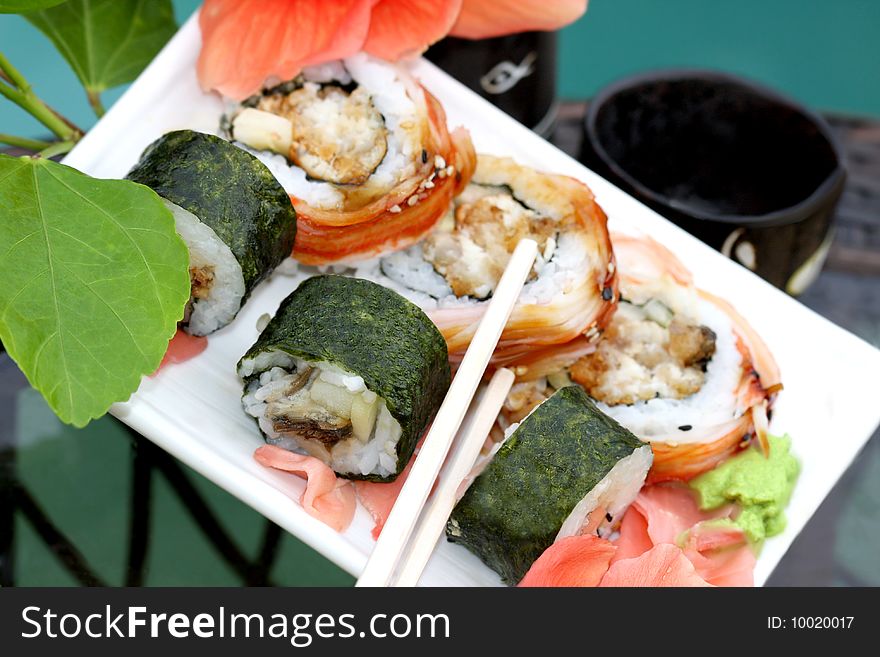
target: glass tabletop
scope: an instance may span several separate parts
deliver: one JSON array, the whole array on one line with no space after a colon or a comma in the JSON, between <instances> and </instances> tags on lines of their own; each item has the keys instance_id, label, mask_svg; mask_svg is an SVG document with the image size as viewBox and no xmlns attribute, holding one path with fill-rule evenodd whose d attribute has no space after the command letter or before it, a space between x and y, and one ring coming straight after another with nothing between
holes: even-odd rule
<instances>
[{"instance_id":1,"label":"glass tabletop","mask_svg":"<svg viewBox=\"0 0 880 657\"><path fill-rule=\"evenodd\" d=\"M80 430L61 424L5 353L0 353L0 585L183 585L309 585L350 586L354 578L109 415ZM880 177L871 173L880 163L880 129L860 122L836 121L835 126L851 156L850 183L838 213L837 241L825 270L801 300L816 311L880 347L880 194L875 187ZM880 432L876 433L795 542L771 578L768 585L880 585L876 553L880 540ZM553 141L569 152L576 153L582 104L564 107Z\"/></svg>"},{"instance_id":2,"label":"glass tabletop","mask_svg":"<svg viewBox=\"0 0 880 657\"><path fill-rule=\"evenodd\" d=\"M38 393L31 388L5 352L0 360L0 584L28 586L57 585L291 585L351 585L353 578L288 534L112 417L105 417L80 430L61 424Z\"/></svg>"}]
</instances>

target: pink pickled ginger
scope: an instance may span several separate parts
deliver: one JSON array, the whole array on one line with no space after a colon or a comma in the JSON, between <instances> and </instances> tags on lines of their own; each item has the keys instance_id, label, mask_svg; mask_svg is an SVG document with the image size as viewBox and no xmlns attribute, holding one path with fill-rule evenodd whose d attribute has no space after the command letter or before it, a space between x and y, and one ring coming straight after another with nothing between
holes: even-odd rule
<instances>
[{"instance_id":1,"label":"pink pickled ginger","mask_svg":"<svg viewBox=\"0 0 880 657\"><path fill-rule=\"evenodd\" d=\"M601 580L600 587L705 587L710 586L696 571L694 566L679 547L669 544L658 544L640 556L616 561L612 564Z\"/></svg>"},{"instance_id":2,"label":"pink pickled ginger","mask_svg":"<svg viewBox=\"0 0 880 657\"><path fill-rule=\"evenodd\" d=\"M381 482L358 481L353 483L356 494L361 503L371 515L375 522L372 532L373 539L377 540L416 459L412 458L400 475L392 482L385 483Z\"/></svg>"},{"instance_id":3,"label":"pink pickled ginger","mask_svg":"<svg viewBox=\"0 0 880 657\"><path fill-rule=\"evenodd\" d=\"M756 558L743 532L738 528L724 521L731 519L738 509L733 504L708 512L700 510L694 493L690 488L674 485L654 485L645 487L625 515L620 528L620 536L617 542L618 550L611 563L640 556L658 545L672 545L680 548L694 566L697 573L709 583L718 586L753 586L753 574Z\"/></svg>"},{"instance_id":4,"label":"pink pickled ginger","mask_svg":"<svg viewBox=\"0 0 880 657\"><path fill-rule=\"evenodd\" d=\"M184 362L202 353L207 347L208 341L206 337L196 336L191 335L182 330L178 329L170 341L165 354L159 366L153 376L159 372L162 368L170 364Z\"/></svg>"},{"instance_id":5,"label":"pink pickled ginger","mask_svg":"<svg viewBox=\"0 0 880 657\"><path fill-rule=\"evenodd\" d=\"M262 465L295 474L306 479L306 488L300 500L304 510L310 515L318 519L337 531L343 531L351 524L356 508L356 500L354 490L350 482L337 478L332 469L315 457L297 454L273 445L266 445L258 448L254 453L255 460Z\"/></svg>"},{"instance_id":6,"label":"pink pickled ginger","mask_svg":"<svg viewBox=\"0 0 880 657\"><path fill-rule=\"evenodd\" d=\"M751 586L756 558L742 531L730 522L739 509L733 504L708 512L699 509L694 492L685 486L663 484L644 487L625 515L619 529L619 537L613 543L590 534L564 538L551 545L532 566L520 586Z\"/></svg>"},{"instance_id":7,"label":"pink pickled ginger","mask_svg":"<svg viewBox=\"0 0 880 657\"><path fill-rule=\"evenodd\" d=\"M566 537L557 541L543 552L541 556L534 562L518 586L523 587L594 587L599 585L607 571L616 548L611 542L591 534Z\"/></svg>"}]
</instances>

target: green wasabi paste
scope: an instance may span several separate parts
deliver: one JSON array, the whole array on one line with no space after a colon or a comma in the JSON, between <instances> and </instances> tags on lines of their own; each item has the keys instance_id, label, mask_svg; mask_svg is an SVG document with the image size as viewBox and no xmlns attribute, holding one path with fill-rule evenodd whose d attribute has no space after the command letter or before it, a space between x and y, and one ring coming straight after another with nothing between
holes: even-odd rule
<instances>
[{"instance_id":1,"label":"green wasabi paste","mask_svg":"<svg viewBox=\"0 0 880 657\"><path fill-rule=\"evenodd\" d=\"M770 448L767 458L756 447L752 447L729 459L714 469L697 477L690 482L691 487L698 493L701 510L711 510L731 502L738 504L742 510L732 523L741 528L751 542L760 543L766 538L781 533L787 524L784 510L788 503L800 470L799 462L790 452L791 439L787 435L782 437L768 436Z\"/></svg>"}]
</instances>

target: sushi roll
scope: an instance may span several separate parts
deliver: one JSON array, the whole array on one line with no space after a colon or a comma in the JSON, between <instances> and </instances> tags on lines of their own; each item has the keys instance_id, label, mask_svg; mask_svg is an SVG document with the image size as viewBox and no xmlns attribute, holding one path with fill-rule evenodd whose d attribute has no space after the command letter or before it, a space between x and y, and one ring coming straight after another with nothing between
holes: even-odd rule
<instances>
[{"instance_id":1,"label":"sushi roll","mask_svg":"<svg viewBox=\"0 0 880 657\"><path fill-rule=\"evenodd\" d=\"M344 478L392 482L409 462L416 445L443 400L452 379L444 339L423 312L398 294L368 281L333 275L308 278L284 301L255 344L238 363L238 373L244 382L243 407L248 414L255 418L268 443L318 458Z\"/></svg>"},{"instance_id":2,"label":"sushi roll","mask_svg":"<svg viewBox=\"0 0 880 657\"><path fill-rule=\"evenodd\" d=\"M230 110L223 123L231 138L264 160L288 192L298 213L299 228L293 257L305 264L316 265L351 261L374 256L411 245L427 234L446 212L453 196L465 187L472 173L476 159L468 133L461 128L449 134L442 106L404 68L360 54L347 59L305 69L295 80L267 89Z\"/></svg>"},{"instance_id":3,"label":"sushi roll","mask_svg":"<svg viewBox=\"0 0 880 657\"><path fill-rule=\"evenodd\" d=\"M538 258L503 333L494 357L496 363L508 354L543 345L565 343L583 334L596 341L613 313L617 298L617 280L612 249L604 214L587 186L573 178L542 173L518 164L508 158L480 155L472 183L458 196L444 221L419 244L360 266L357 273L396 290L422 307L445 335L452 358L460 358L469 343L518 241L529 236L540 244Z\"/></svg>"},{"instance_id":4,"label":"sushi roll","mask_svg":"<svg viewBox=\"0 0 880 657\"><path fill-rule=\"evenodd\" d=\"M472 483L454 509L447 524L447 536L450 541L461 544L477 555L509 584L517 584L535 560L554 542L570 536L592 534L607 538L616 530L626 510L639 493L652 462L651 448L597 409L581 387L569 386L559 390L540 404L520 423L509 428L508 436L481 474Z\"/></svg>"},{"instance_id":5,"label":"sushi roll","mask_svg":"<svg viewBox=\"0 0 880 657\"><path fill-rule=\"evenodd\" d=\"M167 133L148 147L126 178L150 187L162 197L173 214L177 231L189 249L190 261L191 297L180 326L186 331L197 336L207 335L231 322L254 287L288 256L294 242L296 227L296 215L287 195L266 167L254 157L219 137L188 130Z\"/></svg>"},{"instance_id":6,"label":"sushi roll","mask_svg":"<svg viewBox=\"0 0 880 657\"><path fill-rule=\"evenodd\" d=\"M583 387L599 408L653 446L655 459L649 482L691 478L708 470L740 449L753 434L762 442L766 440L767 414L781 384L778 367L761 339L728 303L694 287L690 273L670 251L651 239L617 235L612 236L620 270L620 300L617 311L599 342L591 344L583 338L561 347L527 354L512 365L519 379L510 393L494 436L498 439L505 425L517 421L556 389L575 383Z\"/></svg>"}]
</instances>

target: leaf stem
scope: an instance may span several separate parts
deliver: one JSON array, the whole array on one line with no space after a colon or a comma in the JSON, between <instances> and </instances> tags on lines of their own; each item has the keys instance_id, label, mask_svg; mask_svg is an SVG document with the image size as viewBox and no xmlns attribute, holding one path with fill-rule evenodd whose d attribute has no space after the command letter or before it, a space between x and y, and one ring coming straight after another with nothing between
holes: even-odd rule
<instances>
[{"instance_id":1,"label":"leaf stem","mask_svg":"<svg viewBox=\"0 0 880 657\"><path fill-rule=\"evenodd\" d=\"M92 89L87 89L87 95L89 103L98 118L102 118L106 111L101 101L100 92Z\"/></svg>"},{"instance_id":2,"label":"leaf stem","mask_svg":"<svg viewBox=\"0 0 880 657\"><path fill-rule=\"evenodd\" d=\"M39 158L49 159L55 156L65 154L69 152L74 147L76 142L71 140L61 141L53 143L32 157Z\"/></svg>"},{"instance_id":3,"label":"leaf stem","mask_svg":"<svg viewBox=\"0 0 880 657\"><path fill-rule=\"evenodd\" d=\"M27 81L2 53L0 53L0 69L3 73L2 77L10 83L0 82L0 94L16 104L29 113L64 141L78 141L84 134L82 130L60 115L35 95Z\"/></svg>"},{"instance_id":4,"label":"leaf stem","mask_svg":"<svg viewBox=\"0 0 880 657\"><path fill-rule=\"evenodd\" d=\"M30 85L24 77L11 63L1 51L0 53L0 70L2 70L5 75L4 76L13 86L26 93L31 89Z\"/></svg>"},{"instance_id":5,"label":"leaf stem","mask_svg":"<svg viewBox=\"0 0 880 657\"><path fill-rule=\"evenodd\" d=\"M41 140L37 140L0 133L0 143L9 145L14 147L21 148L36 152L47 148L53 145L52 142Z\"/></svg>"}]
</instances>

